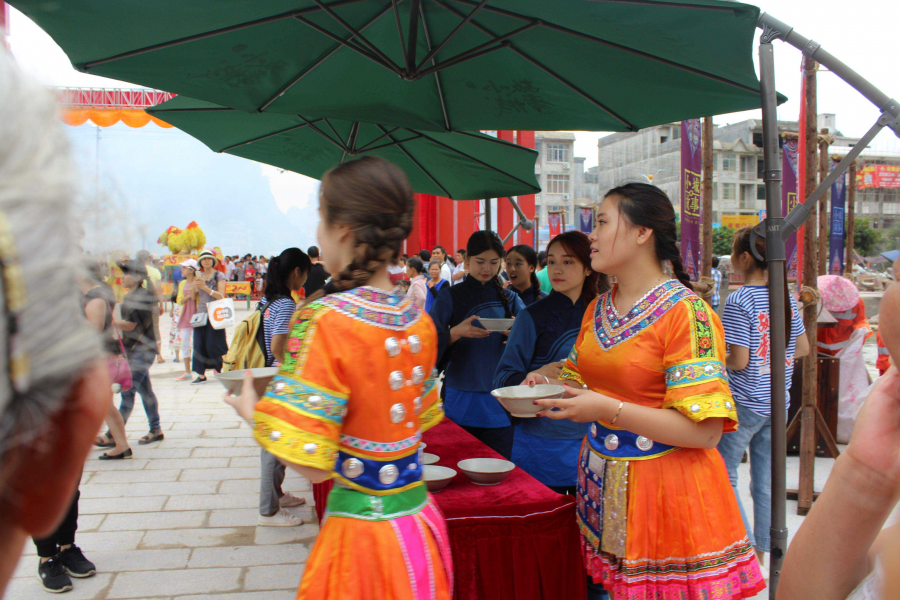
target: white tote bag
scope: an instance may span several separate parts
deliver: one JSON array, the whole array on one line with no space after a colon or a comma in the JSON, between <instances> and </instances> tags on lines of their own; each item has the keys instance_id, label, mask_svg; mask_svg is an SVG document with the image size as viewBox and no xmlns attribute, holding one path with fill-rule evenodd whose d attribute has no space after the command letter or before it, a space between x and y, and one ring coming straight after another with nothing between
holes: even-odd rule
<instances>
[{"instance_id":1,"label":"white tote bag","mask_svg":"<svg viewBox=\"0 0 900 600\"><path fill-rule=\"evenodd\" d=\"M232 298L223 299L208 303L207 313L208 312L209 323L214 329L219 330L224 329L230 326L234 326L236 322L235 313L234 302Z\"/></svg>"}]
</instances>

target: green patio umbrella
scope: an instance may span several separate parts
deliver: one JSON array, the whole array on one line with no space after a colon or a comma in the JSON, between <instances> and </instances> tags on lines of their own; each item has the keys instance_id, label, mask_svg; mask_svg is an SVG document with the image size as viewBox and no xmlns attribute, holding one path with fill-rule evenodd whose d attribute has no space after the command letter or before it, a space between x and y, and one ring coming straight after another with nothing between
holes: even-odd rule
<instances>
[{"instance_id":1,"label":"green patio umbrella","mask_svg":"<svg viewBox=\"0 0 900 600\"><path fill-rule=\"evenodd\" d=\"M415 191L459 200L510 196L541 192L534 173L537 152L479 133L455 133L422 131L357 122L270 113L249 113L194 99L179 96L146 111L198 139L214 151L232 154L320 179L327 170L355 156L374 154L395 163L406 173Z\"/></svg>"},{"instance_id":2,"label":"green patio umbrella","mask_svg":"<svg viewBox=\"0 0 900 600\"><path fill-rule=\"evenodd\" d=\"M687 118L760 108L760 95L751 52L759 11L755 6L720 0L265 0L118 0L109 3L92 0L9 0L10 4L26 14L53 37L80 71L153 87L251 112L266 111L369 122L420 129L470 131L494 129L627 131Z\"/></svg>"}]
</instances>

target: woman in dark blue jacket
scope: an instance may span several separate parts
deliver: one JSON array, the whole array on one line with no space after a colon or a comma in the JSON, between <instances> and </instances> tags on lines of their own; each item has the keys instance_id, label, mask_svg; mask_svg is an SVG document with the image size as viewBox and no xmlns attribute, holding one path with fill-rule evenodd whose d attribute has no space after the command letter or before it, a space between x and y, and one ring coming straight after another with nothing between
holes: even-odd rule
<instances>
[{"instance_id":1,"label":"woman in dark blue jacket","mask_svg":"<svg viewBox=\"0 0 900 600\"><path fill-rule=\"evenodd\" d=\"M466 260L469 273L463 281L439 294L430 313L438 331L439 352L438 365L445 365L445 378L443 390L445 415L464 429L506 458L511 458L514 431L508 414L491 394L493 376L502 355L507 334L487 331L478 323L477 318L513 318L525 308L523 302L514 292L503 288L498 275L505 252L499 236L491 231L476 231L468 240Z\"/></svg>"},{"instance_id":2,"label":"woman in dark blue jacket","mask_svg":"<svg viewBox=\"0 0 900 600\"><path fill-rule=\"evenodd\" d=\"M537 254L533 248L524 244L512 247L507 253L506 260L506 272L510 282L510 286L520 297L527 308L542 299L549 295L541 290L541 284L536 275L536 270L538 262Z\"/></svg>"},{"instance_id":3,"label":"woman in dark blue jacket","mask_svg":"<svg viewBox=\"0 0 900 600\"><path fill-rule=\"evenodd\" d=\"M556 236L548 246L548 274L554 290L549 296L532 304L518 316L494 376L493 387L498 388L523 384L529 372L538 372L549 380L557 379L561 365L572 349L580 330L586 308L598 294L600 275L590 268L590 242L584 233L573 231ZM512 462L558 493L574 494L578 452L589 425L564 419L531 418L522 420L515 429Z\"/></svg>"}]
</instances>

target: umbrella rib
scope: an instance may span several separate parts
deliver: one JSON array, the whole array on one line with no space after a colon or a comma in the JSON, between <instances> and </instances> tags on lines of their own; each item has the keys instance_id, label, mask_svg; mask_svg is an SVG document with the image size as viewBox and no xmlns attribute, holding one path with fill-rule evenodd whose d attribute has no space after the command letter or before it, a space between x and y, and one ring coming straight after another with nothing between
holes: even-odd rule
<instances>
[{"instance_id":1,"label":"umbrella rib","mask_svg":"<svg viewBox=\"0 0 900 600\"><path fill-rule=\"evenodd\" d=\"M260 107L256 111L261 112L300 81L303 78L323 63L342 47L344 47L344 43L339 43L330 50L322 55L315 63L305 69L295 78L280 89ZM361 32L366 29L380 18L387 12L388 8L377 15L360 29ZM352 35L344 41L348 42L354 38Z\"/></svg>"},{"instance_id":2,"label":"umbrella rib","mask_svg":"<svg viewBox=\"0 0 900 600\"><path fill-rule=\"evenodd\" d=\"M489 0L482 0L457 26L438 46L430 50L429 52L422 60L416 68L417 73L423 65L436 56L436 54L442 50L447 43L451 41L470 20L486 5Z\"/></svg>"},{"instance_id":3,"label":"umbrella rib","mask_svg":"<svg viewBox=\"0 0 900 600\"><path fill-rule=\"evenodd\" d=\"M441 185L430 172L426 169L403 147L401 143L397 143L398 149L402 152L428 176L430 180L444 192L445 197L453 198L443 185ZM386 130L380 125L375 125L383 132ZM396 142L392 136L388 134L389 139Z\"/></svg>"},{"instance_id":4,"label":"umbrella rib","mask_svg":"<svg viewBox=\"0 0 900 600\"><path fill-rule=\"evenodd\" d=\"M533 189L533 185L488 163L474 157L460 150L454 148L429 136L423 134L428 140L479 164L505 176L515 180Z\"/></svg>"},{"instance_id":5,"label":"umbrella rib","mask_svg":"<svg viewBox=\"0 0 900 600\"><path fill-rule=\"evenodd\" d=\"M373 144L399 129L399 127L395 127L395 128L381 135L357 150L357 154L365 151Z\"/></svg>"},{"instance_id":6,"label":"umbrella rib","mask_svg":"<svg viewBox=\"0 0 900 600\"><path fill-rule=\"evenodd\" d=\"M430 68L424 71L417 71L417 75L421 77L432 72L446 68L467 60L480 56L494 50L500 49L504 45L492 46L542 24L542 21L533 21L527 25L501 36L496 36L491 40L468 50L452 58L437 64ZM479 50L489 48L486 52ZM423 62L419 69L425 64Z\"/></svg>"},{"instance_id":7,"label":"umbrella rib","mask_svg":"<svg viewBox=\"0 0 900 600\"><path fill-rule=\"evenodd\" d=\"M573 84L527 54L515 47L512 43L507 40L503 43L508 45L509 49L513 51L520 56L549 75L565 85L620 122L632 131L637 130L632 124L597 100ZM473 19L470 23L480 30L484 34L495 38L499 36ZM433 0L438 4L459 16L461 13L455 8L446 4L440 0ZM469 0L459 0L458 1L466 2Z\"/></svg>"},{"instance_id":8,"label":"umbrella rib","mask_svg":"<svg viewBox=\"0 0 900 600\"><path fill-rule=\"evenodd\" d=\"M397 74L400 73L392 63L386 62L377 56L351 42L354 37L359 37L359 33L355 33L345 40L330 32L326 29L308 20L301 17L295 17L295 19L314 29L320 33L339 43L341 45L356 52Z\"/></svg>"},{"instance_id":9,"label":"umbrella rib","mask_svg":"<svg viewBox=\"0 0 900 600\"><path fill-rule=\"evenodd\" d=\"M323 9L310 7L264 18L186 37L126 52L106 58L88 62L74 66L79 70L84 71L103 64L155 51L236 31L259 25L271 23L301 15L317 12ZM362 2L367 0L339 0L328 6L342 6Z\"/></svg>"},{"instance_id":10,"label":"umbrella rib","mask_svg":"<svg viewBox=\"0 0 900 600\"><path fill-rule=\"evenodd\" d=\"M408 142L425 137L422 133L417 132L413 137L398 141L393 141L389 143L384 144L365 150L365 152L373 152L382 149ZM361 150L356 152L358 153L363 151Z\"/></svg>"},{"instance_id":11,"label":"umbrella rib","mask_svg":"<svg viewBox=\"0 0 900 600\"><path fill-rule=\"evenodd\" d=\"M421 0L411 0L410 12L408 51L406 55L406 72L408 76L411 76L414 70L418 39L418 19L421 6Z\"/></svg>"},{"instance_id":12,"label":"umbrella rib","mask_svg":"<svg viewBox=\"0 0 900 600\"><path fill-rule=\"evenodd\" d=\"M346 143L345 145L340 135L329 120L328 118L324 118L325 123L331 130L333 132L336 139L339 140L344 148L350 150Z\"/></svg>"},{"instance_id":13,"label":"umbrella rib","mask_svg":"<svg viewBox=\"0 0 900 600\"><path fill-rule=\"evenodd\" d=\"M355 29L320 0L312 0L319 6L340 25L346 29L352 34L361 42L370 48L370 50L379 57L386 63L391 66L393 70L399 74L401 70L393 61L382 52L371 42Z\"/></svg>"},{"instance_id":14,"label":"umbrella rib","mask_svg":"<svg viewBox=\"0 0 900 600\"><path fill-rule=\"evenodd\" d=\"M459 55L420 72L419 75L423 77L428 75L450 67L460 63L468 61L493 52L497 50L509 47L510 42L500 42L500 44L477 52L467 52Z\"/></svg>"},{"instance_id":15,"label":"umbrella rib","mask_svg":"<svg viewBox=\"0 0 900 600\"><path fill-rule=\"evenodd\" d=\"M226 152L235 148L257 142L267 138L279 135L298 129L310 126L312 124L303 123L288 128L264 135L229 146L219 151L220 152ZM319 119L312 122L313 123L320 121L322 119Z\"/></svg>"},{"instance_id":16,"label":"umbrella rib","mask_svg":"<svg viewBox=\"0 0 900 600\"><path fill-rule=\"evenodd\" d=\"M405 41L403 34L398 7L398 0L391 0L400 44L404 60L404 63L408 62L408 56Z\"/></svg>"},{"instance_id":17,"label":"umbrella rib","mask_svg":"<svg viewBox=\"0 0 900 600\"><path fill-rule=\"evenodd\" d=\"M756 94L760 94L759 90L714 74L645 52L558 25L542 21L541 25L548 28L559 32L568 34L613 48L621 51L664 64L732 86ZM639 4L683 8L690 8L728 12L734 12L732 8L704 7L686 4L680 4L658 3L645 0L618 0L623 3L632 4ZM494 7L485 7L486 11L522 20L528 20L531 18L507 10ZM477 3L473 0L454 0L470 6ZM600 0L607 2L613 2L617 0Z\"/></svg>"},{"instance_id":18,"label":"umbrella rib","mask_svg":"<svg viewBox=\"0 0 900 600\"><path fill-rule=\"evenodd\" d=\"M442 113L447 131L451 130L450 122L439 74L435 71L435 81L437 89L438 97L440 101ZM424 10L421 15L422 24L427 46L431 51L431 43L430 34L424 12ZM431 60L433 66L435 63L434 59Z\"/></svg>"},{"instance_id":19,"label":"umbrella rib","mask_svg":"<svg viewBox=\"0 0 900 600\"><path fill-rule=\"evenodd\" d=\"M352 153L355 153L354 147L356 143L356 140L359 128L359 121L353 123L350 134L348 135L348 139L346 145Z\"/></svg>"},{"instance_id":20,"label":"umbrella rib","mask_svg":"<svg viewBox=\"0 0 900 600\"><path fill-rule=\"evenodd\" d=\"M310 121L300 115L296 115L303 120L308 124L311 129L315 131L331 143L341 149L345 151L347 150L340 141L336 141L329 136L323 131L317 127Z\"/></svg>"}]
</instances>

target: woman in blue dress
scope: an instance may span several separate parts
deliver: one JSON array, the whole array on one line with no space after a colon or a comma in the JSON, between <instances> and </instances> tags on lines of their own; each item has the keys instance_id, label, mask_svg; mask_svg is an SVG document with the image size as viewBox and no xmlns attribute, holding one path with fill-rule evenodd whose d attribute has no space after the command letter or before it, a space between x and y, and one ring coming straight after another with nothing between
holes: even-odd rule
<instances>
[{"instance_id":1,"label":"woman in blue dress","mask_svg":"<svg viewBox=\"0 0 900 600\"><path fill-rule=\"evenodd\" d=\"M534 249L526 245L518 245L508 250L506 258L506 272L512 289L518 293L526 308L549 295L541 290L541 284L536 274L538 259L537 254Z\"/></svg>"},{"instance_id":2,"label":"woman in blue dress","mask_svg":"<svg viewBox=\"0 0 900 600\"><path fill-rule=\"evenodd\" d=\"M472 234L468 241L466 260L468 274L464 280L439 294L429 314L437 327L439 348L438 364L445 367L445 379L443 389L445 414L451 420L507 459L511 458L514 432L509 415L491 394L494 373L502 355L507 337L505 333L488 332L478 322L478 318L513 318L524 309L524 304L515 292L503 288L498 276L502 258L506 254L499 236L494 232L481 230Z\"/></svg>"},{"instance_id":3,"label":"woman in blue dress","mask_svg":"<svg viewBox=\"0 0 900 600\"><path fill-rule=\"evenodd\" d=\"M548 273L553 289L549 296L534 303L519 315L510 334L509 341L494 375L493 386L498 388L523 384L529 373L536 372L545 377L548 382L557 379L563 362L572 350L580 329L586 308L601 290L601 275L590 268L590 241L583 232L572 231L556 236L548 245ZM512 461L542 483L561 494L573 494L576 487L578 452L590 423L576 423L566 419L524 418L515 428ZM604 278L602 288L607 287Z\"/></svg>"}]
</instances>

